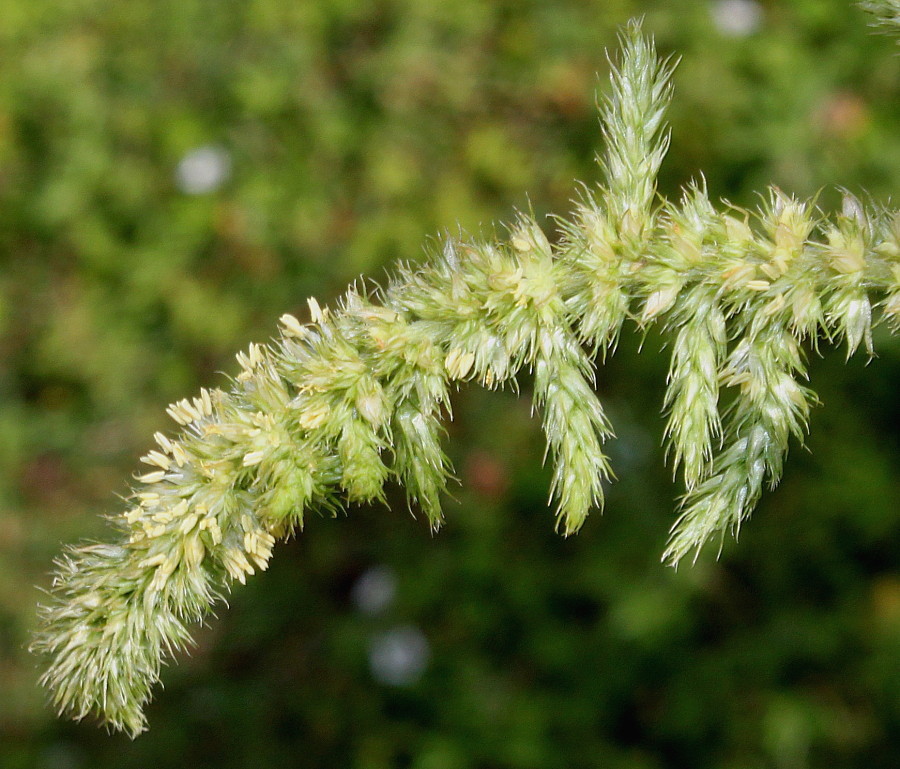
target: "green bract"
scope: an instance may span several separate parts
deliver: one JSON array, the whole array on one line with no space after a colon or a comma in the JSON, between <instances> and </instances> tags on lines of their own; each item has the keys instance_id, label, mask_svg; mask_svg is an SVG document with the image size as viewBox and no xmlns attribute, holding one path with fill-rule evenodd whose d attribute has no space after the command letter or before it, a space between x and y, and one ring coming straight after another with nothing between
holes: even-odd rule
<instances>
[{"instance_id":1,"label":"green bract","mask_svg":"<svg viewBox=\"0 0 900 769\"><path fill-rule=\"evenodd\" d=\"M60 709L78 718L97 711L108 724L136 735L146 727L142 710L159 675L162 658L190 641L188 625L201 619L224 590L268 565L276 539L302 527L306 510L333 510L382 497L385 482L397 481L436 528L442 520L441 499L451 473L441 445L453 387L469 381L493 388L514 384L523 369L533 375L533 398L546 436L559 529L567 535L579 530L590 510L600 506L611 469L602 446L613 432L592 387L595 362L612 353L624 321L659 326L671 347L666 435L673 464L682 470L686 491L665 559L674 565L712 538L738 529L766 487L778 483L791 434L802 440L814 394L805 385L804 345L843 342L849 356L860 347L872 353L871 327L879 318L900 327L900 212L865 208L848 194L842 212L827 218L815 206L772 188L758 214L711 204L703 182L690 185L678 203L657 199L655 180L669 140L664 121L671 69L633 22L622 35L622 54L601 107L606 145L603 187L582 193L581 203L554 243L529 216L520 215L504 243L452 240L426 265L401 268L386 288L354 287L331 309L309 300L310 322L285 315L279 339L237 355L241 370L227 390L205 391L168 409L182 430L175 436L158 435L128 509L114 520L122 535L116 544L74 547L62 558L35 648L50 658L43 678Z\"/></svg>"}]
</instances>

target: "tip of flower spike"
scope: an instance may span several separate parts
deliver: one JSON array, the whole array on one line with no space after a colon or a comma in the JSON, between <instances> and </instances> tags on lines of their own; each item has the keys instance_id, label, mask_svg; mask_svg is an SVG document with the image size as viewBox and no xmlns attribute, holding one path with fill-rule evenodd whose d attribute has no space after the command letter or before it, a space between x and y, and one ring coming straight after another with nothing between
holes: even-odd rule
<instances>
[{"instance_id":1,"label":"tip of flower spike","mask_svg":"<svg viewBox=\"0 0 900 769\"><path fill-rule=\"evenodd\" d=\"M567 538L580 532L587 517L586 515L580 520L576 520L567 516L558 519L556 529L558 534L565 538Z\"/></svg>"}]
</instances>

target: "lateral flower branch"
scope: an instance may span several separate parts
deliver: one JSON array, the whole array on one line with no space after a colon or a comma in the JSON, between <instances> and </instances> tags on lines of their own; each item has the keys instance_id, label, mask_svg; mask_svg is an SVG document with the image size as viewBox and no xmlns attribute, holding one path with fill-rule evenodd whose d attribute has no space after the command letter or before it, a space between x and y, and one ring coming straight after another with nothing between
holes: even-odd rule
<instances>
[{"instance_id":1,"label":"lateral flower branch","mask_svg":"<svg viewBox=\"0 0 900 769\"><path fill-rule=\"evenodd\" d=\"M189 626L203 618L232 584L267 568L276 540L302 528L307 511L337 511L352 503L383 499L385 482L397 482L437 529L450 469L442 448L442 420L450 414L450 391L462 381L495 388L511 384L524 368L534 376L533 396L549 449L558 526L565 536L578 531L591 509L602 506L604 484L612 473L603 447L613 430L592 387L595 362L612 353L624 321L660 326L671 347L665 434L672 462L682 472L686 491L664 560L675 565L710 539L740 528L766 487L778 484L791 435L802 440L814 394L805 384L804 345L844 343L848 357L861 347L872 355L872 325L878 319L900 329L900 212L865 207L848 194L841 212L827 218L813 205L772 188L758 213L712 205L703 183L691 184L677 203L657 198L655 180L670 138L664 123L673 64L658 58L652 43L634 22L622 33L622 52L601 109L606 149L601 161L606 183L583 196L554 246L534 220L520 214L505 243L452 239L426 265L402 267L384 289L351 288L332 310L310 299L308 324L285 314L278 339L237 355L241 370L226 389L208 390L168 407L178 434L155 436L157 447L141 459L150 469L138 477L129 508L113 519L120 536L114 543L74 546L61 558L34 649L50 659L43 679L60 711L79 719L91 713L136 737L145 727L144 709L164 659L191 641ZM729 409L719 409L722 390L731 390Z\"/></svg>"}]
</instances>

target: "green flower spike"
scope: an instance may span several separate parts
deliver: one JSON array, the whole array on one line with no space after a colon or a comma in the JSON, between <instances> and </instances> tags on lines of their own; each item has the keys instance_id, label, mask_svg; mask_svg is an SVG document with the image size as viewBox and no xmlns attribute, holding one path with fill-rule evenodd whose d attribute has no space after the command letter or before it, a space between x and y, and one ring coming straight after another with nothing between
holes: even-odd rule
<instances>
[{"instance_id":1,"label":"green flower spike","mask_svg":"<svg viewBox=\"0 0 900 769\"><path fill-rule=\"evenodd\" d=\"M670 96L671 63L661 61L636 22L622 34L622 53L601 106L606 152L600 159L606 182L585 193L554 245L534 220L521 214L504 243L452 240L424 266L404 267L382 291L349 290L332 310L309 299L309 323L285 314L278 339L238 354L240 371L227 389L206 390L168 407L178 434L158 435L125 511L114 518L117 542L73 547L61 558L34 648L49 659L43 679L59 709L78 719L93 714L135 737L146 727L143 711L164 659L191 642L190 630L232 586L268 566L276 540L302 527L306 511L341 510L351 503L382 499L385 482L396 481L436 529L442 521L441 498L452 473L442 448L442 420L449 415L451 390L469 380L491 389L514 383L523 368L533 376L534 407L540 413L553 472L552 495L561 532L572 535L601 501L611 470L602 446L613 432L592 387L595 362L612 353L626 318L645 328L656 323L671 343L665 434L673 464L682 470L686 491L664 560L675 564L714 537L737 531L767 487L778 483L791 436L803 440L814 395L805 383L804 343L839 342L872 355L872 326L878 319L900 329L900 211L868 210L848 195L841 213L828 218L813 205L772 189L758 214L711 204L704 183L688 185L679 203L657 200L655 179L669 142L663 118ZM719 410L721 392L729 391L729 409Z\"/></svg>"}]
</instances>

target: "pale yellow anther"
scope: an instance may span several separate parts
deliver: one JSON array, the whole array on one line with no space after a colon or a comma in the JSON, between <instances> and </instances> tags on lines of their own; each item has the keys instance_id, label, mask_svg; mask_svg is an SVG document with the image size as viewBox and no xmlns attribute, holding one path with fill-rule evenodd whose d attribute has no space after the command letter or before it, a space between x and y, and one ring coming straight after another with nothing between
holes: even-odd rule
<instances>
[{"instance_id":1,"label":"pale yellow anther","mask_svg":"<svg viewBox=\"0 0 900 769\"><path fill-rule=\"evenodd\" d=\"M184 466L188 460L188 455L180 443L173 442L171 445L171 453L178 467Z\"/></svg>"},{"instance_id":2,"label":"pale yellow anther","mask_svg":"<svg viewBox=\"0 0 900 769\"><path fill-rule=\"evenodd\" d=\"M279 320L284 328L286 335L298 338L301 338L307 335L307 331L296 317L290 314L283 314Z\"/></svg>"},{"instance_id":3,"label":"pale yellow anther","mask_svg":"<svg viewBox=\"0 0 900 769\"><path fill-rule=\"evenodd\" d=\"M147 537L154 538L161 536L166 533L166 526L163 522L155 525L150 524L150 522L145 522L143 525Z\"/></svg>"},{"instance_id":4,"label":"pale yellow anther","mask_svg":"<svg viewBox=\"0 0 900 769\"><path fill-rule=\"evenodd\" d=\"M149 568L161 565L166 561L166 555L162 553L158 553L139 562L138 567L141 568Z\"/></svg>"},{"instance_id":5,"label":"pale yellow anther","mask_svg":"<svg viewBox=\"0 0 900 769\"><path fill-rule=\"evenodd\" d=\"M160 432L156 432L154 435L154 438L158 445L167 453L171 453L172 447L172 443L169 438Z\"/></svg>"},{"instance_id":6,"label":"pale yellow anther","mask_svg":"<svg viewBox=\"0 0 900 769\"><path fill-rule=\"evenodd\" d=\"M246 584L246 575L252 575L256 572L243 551L233 548L227 548L221 555L223 564L231 577L237 580L242 584Z\"/></svg>"},{"instance_id":7,"label":"pale yellow anther","mask_svg":"<svg viewBox=\"0 0 900 769\"><path fill-rule=\"evenodd\" d=\"M178 529L179 534L186 535L192 530L199 520L199 515L193 512L193 514L186 516L183 521L179 524Z\"/></svg>"},{"instance_id":8,"label":"pale yellow anther","mask_svg":"<svg viewBox=\"0 0 900 769\"><path fill-rule=\"evenodd\" d=\"M469 373L474 365L475 359L474 353L458 348L453 348L447 354L445 360L445 367L451 379L464 379Z\"/></svg>"},{"instance_id":9,"label":"pale yellow anther","mask_svg":"<svg viewBox=\"0 0 900 769\"><path fill-rule=\"evenodd\" d=\"M264 530L256 529L245 533L243 542L245 550L252 560L263 570L267 569L269 561L271 557L274 544L274 538Z\"/></svg>"},{"instance_id":10,"label":"pale yellow anther","mask_svg":"<svg viewBox=\"0 0 900 769\"><path fill-rule=\"evenodd\" d=\"M202 415L194 405L186 399L181 400L168 406L167 412L174 420L180 424L185 426L200 419Z\"/></svg>"},{"instance_id":11,"label":"pale yellow anther","mask_svg":"<svg viewBox=\"0 0 900 769\"><path fill-rule=\"evenodd\" d=\"M203 408L203 411L206 416L211 416L213 411L213 407L210 393L207 389L203 388L201 391L201 400Z\"/></svg>"},{"instance_id":12,"label":"pale yellow anther","mask_svg":"<svg viewBox=\"0 0 900 769\"><path fill-rule=\"evenodd\" d=\"M770 280L777 280L783 274L783 270L775 263L760 263L759 268Z\"/></svg>"},{"instance_id":13,"label":"pale yellow anther","mask_svg":"<svg viewBox=\"0 0 900 769\"><path fill-rule=\"evenodd\" d=\"M169 469L171 463L168 457L156 450L152 450L147 454L140 458L146 464L160 468L165 471Z\"/></svg>"},{"instance_id":14,"label":"pale yellow anther","mask_svg":"<svg viewBox=\"0 0 900 769\"><path fill-rule=\"evenodd\" d=\"M145 484L152 484L160 482L166 477L166 470L158 470L138 476L137 477L138 481Z\"/></svg>"},{"instance_id":15,"label":"pale yellow anther","mask_svg":"<svg viewBox=\"0 0 900 769\"><path fill-rule=\"evenodd\" d=\"M198 528L200 530L208 530L211 538L215 546L219 545L222 541L222 533L216 518L209 516L202 519Z\"/></svg>"},{"instance_id":16,"label":"pale yellow anther","mask_svg":"<svg viewBox=\"0 0 900 769\"><path fill-rule=\"evenodd\" d=\"M795 255L794 251L788 251L778 246L773 253L771 259L771 265L775 267L775 279L786 274Z\"/></svg>"},{"instance_id":17,"label":"pale yellow anther","mask_svg":"<svg viewBox=\"0 0 900 769\"><path fill-rule=\"evenodd\" d=\"M202 418L203 416L198 404L198 400L195 398L192 402L187 399L183 399L180 403L181 407L192 417L192 421L196 421Z\"/></svg>"},{"instance_id":18,"label":"pale yellow anther","mask_svg":"<svg viewBox=\"0 0 900 769\"><path fill-rule=\"evenodd\" d=\"M307 301L310 313L311 319L314 323L321 324L325 322L327 318L327 310L323 310L315 297L310 297Z\"/></svg>"},{"instance_id":19,"label":"pale yellow anther","mask_svg":"<svg viewBox=\"0 0 900 769\"><path fill-rule=\"evenodd\" d=\"M166 411L169 416L180 425L186 426L192 421L192 417L184 411L183 407L178 403L174 404L170 404Z\"/></svg>"}]
</instances>

